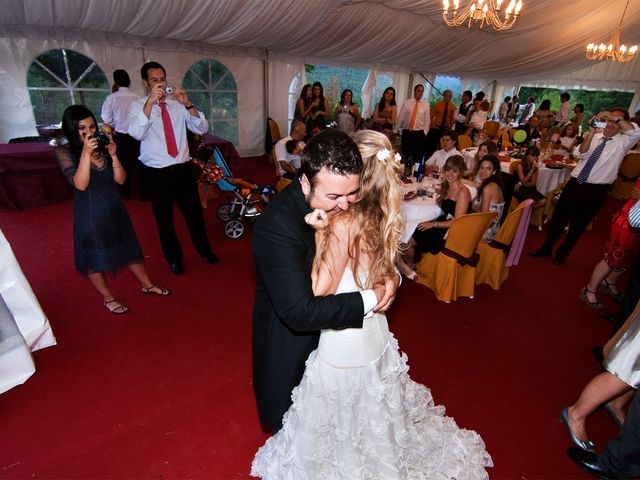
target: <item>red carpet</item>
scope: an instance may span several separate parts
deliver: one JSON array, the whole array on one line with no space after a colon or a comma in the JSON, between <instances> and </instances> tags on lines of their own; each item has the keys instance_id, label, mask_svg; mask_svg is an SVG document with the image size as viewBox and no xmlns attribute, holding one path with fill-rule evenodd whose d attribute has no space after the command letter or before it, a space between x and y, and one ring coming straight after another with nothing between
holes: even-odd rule
<instances>
[{"instance_id":1,"label":"red carpet","mask_svg":"<svg viewBox=\"0 0 640 480\"><path fill-rule=\"evenodd\" d=\"M27 383L0 396L0 478L247 478L253 453L266 440L258 422L251 385L251 317L254 283L249 234L237 241L225 239L213 202L206 214L210 236L223 263L210 267L195 254L180 216L177 223L185 251L185 276L173 276L162 258L149 203L127 202L153 281L173 290L168 298L142 294L133 276L123 271L111 282L115 293L131 310L126 316L109 315L89 283L74 271L72 256L72 202L22 212L0 213L0 225L50 320L59 345L35 353L37 372ZM409 357L412 378L431 387L436 402L443 404L460 425L480 432L496 465L489 473L492 479L590 479L566 457L567 435L557 419L561 407L573 402L586 382L600 370L591 356L591 347L606 341L612 327L577 299L600 255L608 232L607 217L622 204L609 199L592 232L587 232L565 266L556 268L549 260L524 256L500 291L478 286L475 300L462 299L449 305L437 301L429 289L405 280L390 315L391 328ZM600 446L617 433L604 411L593 414L588 426L593 440ZM270 182L272 169L261 159L245 159L233 168L236 174ZM538 246L544 235L530 229L525 251ZM604 297L608 310L614 305Z\"/></svg>"}]
</instances>

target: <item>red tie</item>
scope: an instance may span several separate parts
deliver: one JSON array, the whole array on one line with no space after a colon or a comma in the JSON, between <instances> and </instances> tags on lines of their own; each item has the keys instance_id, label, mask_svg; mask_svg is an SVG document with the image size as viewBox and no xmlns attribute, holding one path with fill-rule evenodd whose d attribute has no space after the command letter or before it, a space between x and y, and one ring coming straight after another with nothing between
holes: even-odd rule
<instances>
[{"instance_id":1,"label":"red tie","mask_svg":"<svg viewBox=\"0 0 640 480\"><path fill-rule=\"evenodd\" d=\"M173 130L170 116L166 106L166 102L159 102L162 114L162 119L165 136L167 151L170 156L175 158L178 154L178 150Z\"/></svg>"}]
</instances>

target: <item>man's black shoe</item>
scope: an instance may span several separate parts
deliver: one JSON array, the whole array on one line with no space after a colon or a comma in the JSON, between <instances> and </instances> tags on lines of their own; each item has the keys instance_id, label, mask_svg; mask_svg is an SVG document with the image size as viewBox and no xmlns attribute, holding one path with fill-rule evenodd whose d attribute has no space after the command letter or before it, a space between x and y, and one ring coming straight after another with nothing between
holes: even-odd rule
<instances>
[{"instance_id":1,"label":"man's black shoe","mask_svg":"<svg viewBox=\"0 0 640 480\"><path fill-rule=\"evenodd\" d=\"M565 257L557 256L553 259L553 264L558 266L562 265L566 262L566 258Z\"/></svg>"},{"instance_id":2,"label":"man's black shoe","mask_svg":"<svg viewBox=\"0 0 640 480\"><path fill-rule=\"evenodd\" d=\"M216 265L220 263L220 261L218 257L214 254L212 253L207 254L202 256L209 264Z\"/></svg>"},{"instance_id":3,"label":"man's black shoe","mask_svg":"<svg viewBox=\"0 0 640 480\"><path fill-rule=\"evenodd\" d=\"M173 263L170 263L170 268L173 274L179 275L184 273L184 268L181 262L177 262Z\"/></svg>"},{"instance_id":4,"label":"man's black shoe","mask_svg":"<svg viewBox=\"0 0 640 480\"><path fill-rule=\"evenodd\" d=\"M551 252L540 248L541 249L534 250L529 252L529 255L533 257L547 257L551 256Z\"/></svg>"},{"instance_id":5,"label":"man's black shoe","mask_svg":"<svg viewBox=\"0 0 640 480\"><path fill-rule=\"evenodd\" d=\"M586 451L576 447L569 447L567 450L567 455L579 466L588 473L602 479L609 480L615 479L620 477L614 475L609 472L600 464L596 453Z\"/></svg>"}]
</instances>

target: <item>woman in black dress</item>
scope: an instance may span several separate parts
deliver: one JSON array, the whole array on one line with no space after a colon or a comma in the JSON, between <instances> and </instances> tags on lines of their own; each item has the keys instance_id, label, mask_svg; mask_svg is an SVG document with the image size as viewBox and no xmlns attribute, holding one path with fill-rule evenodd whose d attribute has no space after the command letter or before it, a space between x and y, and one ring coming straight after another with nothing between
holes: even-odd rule
<instances>
[{"instance_id":1,"label":"woman in black dress","mask_svg":"<svg viewBox=\"0 0 640 480\"><path fill-rule=\"evenodd\" d=\"M442 211L441 215L433 221L427 221L419 223L407 245L407 249L398 265L401 272L411 280L415 280L418 276L413 270L418 257L425 253L437 254L443 249L446 242L445 236L454 218L471 212L471 193L461 180L466 166L463 157L459 155L453 155L447 159L443 168L444 180L441 185L440 195L437 200Z\"/></svg>"},{"instance_id":2,"label":"woman in black dress","mask_svg":"<svg viewBox=\"0 0 640 480\"><path fill-rule=\"evenodd\" d=\"M116 145L110 137L96 138L97 122L92 112L84 106L74 104L65 110L62 120L62 128L69 144L56 150L58 164L66 178L74 188L74 254L76 270L88 277L94 287L103 297L103 304L113 314L125 314L129 309L114 297L107 283L106 273L113 273L126 265L141 283L142 291L149 294L168 295L170 290L151 283L143 263L143 255L126 209L119 195L116 184L124 184L126 173L116 155Z\"/></svg>"},{"instance_id":3,"label":"woman in black dress","mask_svg":"<svg viewBox=\"0 0 640 480\"><path fill-rule=\"evenodd\" d=\"M537 183L539 170L537 164L540 154L540 150L536 147L529 147L526 152L520 164L516 166L516 175L519 181L514 190L514 196L519 203L531 198L534 202L533 209L542 208L546 203L546 199L544 195L538 191L536 187Z\"/></svg>"}]
</instances>

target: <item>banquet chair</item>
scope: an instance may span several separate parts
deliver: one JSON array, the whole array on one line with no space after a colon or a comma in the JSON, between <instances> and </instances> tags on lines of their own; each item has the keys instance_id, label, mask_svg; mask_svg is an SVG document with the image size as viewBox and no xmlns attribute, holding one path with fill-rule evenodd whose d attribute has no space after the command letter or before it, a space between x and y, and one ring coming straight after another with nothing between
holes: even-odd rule
<instances>
[{"instance_id":1,"label":"banquet chair","mask_svg":"<svg viewBox=\"0 0 640 480\"><path fill-rule=\"evenodd\" d=\"M477 247L487 228L498 212L482 212L463 215L454 219L449 230L444 249L439 254L425 254L416 266L417 281L433 290L437 298L448 303L462 296L474 298L475 272L478 257L476 253Z\"/></svg>"},{"instance_id":2,"label":"banquet chair","mask_svg":"<svg viewBox=\"0 0 640 480\"><path fill-rule=\"evenodd\" d=\"M293 181L291 180L280 176L280 167L278 161L276 160L275 149L275 144L271 150L269 157L269 163L274 163L275 172L277 180L275 187L278 192L280 192L290 184Z\"/></svg>"},{"instance_id":3,"label":"banquet chair","mask_svg":"<svg viewBox=\"0 0 640 480\"><path fill-rule=\"evenodd\" d=\"M628 153L623 160L619 168L618 175L609 192L612 197L616 199L629 199L636 180L640 177L640 153Z\"/></svg>"},{"instance_id":4,"label":"banquet chair","mask_svg":"<svg viewBox=\"0 0 640 480\"><path fill-rule=\"evenodd\" d=\"M266 150L269 150L282 138L279 127L276 121L270 117L267 120L268 125L267 140L265 143ZM269 156L269 164L276 158Z\"/></svg>"},{"instance_id":5,"label":"banquet chair","mask_svg":"<svg viewBox=\"0 0 640 480\"><path fill-rule=\"evenodd\" d=\"M502 148L510 148L514 145L512 145L509 133L505 130L500 130L499 135L501 137L502 141Z\"/></svg>"},{"instance_id":6,"label":"banquet chair","mask_svg":"<svg viewBox=\"0 0 640 480\"><path fill-rule=\"evenodd\" d=\"M493 240L487 243L483 240L479 242L476 252L478 253L479 259L475 273L475 285L486 283L496 290L499 290L501 285L508 277L509 269L506 264L513 241L524 214L526 210L531 208L534 200L528 199L520 204L515 210L509 213L505 221ZM524 230L526 236L526 227Z\"/></svg>"},{"instance_id":7,"label":"banquet chair","mask_svg":"<svg viewBox=\"0 0 640 480\"><path fill-rule=\"evenodd\" d=\"M462 134L458 136L458 150L462 151L464 149L468 148L472 146L472 142L471 138L467 135Z\"/></svg>"},{"instance_id":8,"label":"banquet chair","mask_svg":"<svg viewBox=\"0 0 640 480\"><path fill-rule=\"evenodd\" d=\"M486 138L493 141L497 141L498 138L500 125L499 122L489 120L484 123L482 130Z\"/></svg>"},{"instance_id":9,"label":"banquet chair","mask_svg":"<svg viewBox=\"0 0 640 480\"><path fill-rule=\"evenodd\" d=\"M546 207L541 207L534 209L533 208L530 216L529 225L532 225L538 228L538 231L542 231L542 226L545 222L544 217L546 211ZM511 213L517 209L521 205L515 197L512 198L509 208L509 213Z\"/></svg>"}]
</instances>

